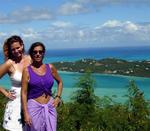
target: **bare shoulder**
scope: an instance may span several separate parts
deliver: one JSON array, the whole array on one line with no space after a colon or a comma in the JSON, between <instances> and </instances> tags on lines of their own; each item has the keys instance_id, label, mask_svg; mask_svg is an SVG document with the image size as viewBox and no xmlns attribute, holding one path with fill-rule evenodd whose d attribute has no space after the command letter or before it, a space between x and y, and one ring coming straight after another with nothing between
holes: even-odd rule
<instances>
[{"instance_id":1,"label":"bare shoulder","mask_svg":"<svg viewBox=\"0 0 150 131\"><path fill-rule=\"evenodd\" d=\"M7 62L6 60L4 64L10 67L10 65L11 67L14 63L15 62L10 59L7 60Z\"/></svg>"},{"instance_id":2,"label":"bare shoulder","mask_svg":"<svg viewBox=\"0 0 150 131\"><path fill-rule=\"evenodd\" d=\"M52 72L56 72L56 69L54 65L50 63L49 62L49 66Z\"/></svg>"},{"instance_id":3,"label":"bare shoulder","mask_svg":"<svg viewBox=\"0 0 150 131\"><path fill-rule=\"evenodd\" d=\"M29 74L28 69L26 66L23 70L23 77L25 77L29 78Z\"/></svg>"},{"instance_id":4,"label":"bare shoulder","mask_svg":"<svg viewBox=\"0 0 150 131\"><path fill-rule=\"evenodd\" d=\"M23 69L23 73L28 73L28 67L26 67Z\"/></svg>"},{"instance_id":5,"label":"bare shoulder","mask_svg":"<svg viewBox=\"0 0 150 131\"><path fill-rule=\"evenodd\" d=\"M13 72L13 68L14 62L10 59L8 59L8 60L4 62L4 63L0 65L0 77L1 77L7 73L11 74Z\"/></svg>"},{"instance_id":6,"label":"bare shoulder","mask_svg":"<svg viewBox=\"0 0 150 131\"><path fill-rule=\"evenodd\" d=\"M2 66L4 66L7 71L8 69L9 74L11 72L14 66L15 62L10 59L9 59L6 61L5 62Z\"/></svg>"},{"instance_id":7,"label":"bare shoulder","mask_svg":"<svg viewBox=\"0 0 150 131\"><path fill-rule=\"evenodd\" d=\"M23 70L22 79L22 83L27 83L30 78L29 74L28 69L26 66Z\"/></svg>"},{"instance_id":8,"label":"bare shoulder","mask_svg":"<svg viewBox=\"0 0 150 131\"><path fill-rule=\"evenodd\" d=\"M30 55L25 55L25 58L31 60L31 59Z\"/></svg>"},{"instance_id":9,"label":"bare shoulder","mask_svg":"<svg viewBox=\"0 0 150 131\"><path fill-rule=\"evenodd\" d=\"M54 65L50 63L48 64L50 68L54 68Z\"/></svg>"},{"instance_id":10,"label":"bare shoulder","mask_svg":"<svg viewBox=\"0 0 150 131\"><path fill-rule=\"evenodd\" d=\"M31 63L31 57L29 55L25 55L24 58L25 60Z\"/></svg>"}]
</instances>

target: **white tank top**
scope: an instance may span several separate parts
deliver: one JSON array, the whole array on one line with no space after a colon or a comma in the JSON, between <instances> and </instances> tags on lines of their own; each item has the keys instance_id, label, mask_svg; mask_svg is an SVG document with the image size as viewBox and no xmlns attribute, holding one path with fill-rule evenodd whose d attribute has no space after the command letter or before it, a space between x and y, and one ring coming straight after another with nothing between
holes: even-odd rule
<instances>
[{"instance_id":1,"label":"white tank top","mask_svg":"<svg viewBox=\"0 0 150 131\"><path fill-rule=\"evenodd\" d=\"M14 87L21 88L21 83L22 73L16 70L13 74L11 74L10 78L12 86Z\"/></svg>"}]
</instances>

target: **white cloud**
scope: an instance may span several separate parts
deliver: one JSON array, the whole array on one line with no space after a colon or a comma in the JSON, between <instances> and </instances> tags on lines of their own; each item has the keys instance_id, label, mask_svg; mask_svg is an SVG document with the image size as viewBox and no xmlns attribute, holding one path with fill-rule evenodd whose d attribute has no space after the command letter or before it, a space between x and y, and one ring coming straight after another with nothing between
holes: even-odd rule
<instances>
[{"instance_id":1,"label":"white cloud","mask_svg":"<svg viewBox=\"0 0 150 131\"><path fill-rule=\"evenodd\" d=\"M69 22L59 21L57 21L51 24L54 26L60 28L64 28L71 27L73 25Z\"/></svg>"},{"instance_id":2,"label":"white cloud","mask_svg":"<svg viewBox=\"0 0 150 131\"><path fill-rule=\"evenodd\" d=\"M150 5L150 1L148 0L75 0L71 2L66 2L61 5L59 10L58 12L62 15L71 15L85 13L89 13L97 11L99 11L103 8L105 7L116 6L116 5L121 6L119 5L126 7L131 6L138 7L138 8L142 6L148 6Z\"/></svg>"},{"instance_id":3,"label":"white cloud","mask_svg":"<svg viewBox=\"0 0 150 131\"><path fill-rule=\"evenodd\" d=\"M118 29L119 32L119 29L122 30L124 29L126 32L133 32L138 30L138 25L133 23L129 21L122 22L120 21L114 20L110 20L106 22L101 26L100 27L96 27L96 29L104 27L102 28L114 28Z\"/></svg>"},{"instance_id":4,"label":"white cloud","mask_svg":"<svg viewBox=\"0 0 150 131\"><path fill-rule=\"evenodd\" d=\"M121 22L116 20L109 20L103 24L102 27L114 27L121 26Z\"/></svg>"},{"instance_id":5,"label":"white cloud","mask_svg":"<svg viewBox=\"0 0 150 131\"><path fill-rule=\"evenodd\" d=\"M76 2L81 3L88 4L92 4L102 6L104 6L112 4L124 4L124 5L128 4L131 5L129 4L135 5L139 5L144 4L145 5L150 4L150 1L148 0L76 0Z\"/></svg>"},{"instance_id":6,"label":"white cloud","mask_svg":"<svg viewBox=\"0 0 150 131\"><path fill-rule=\"evenodd\" d=\"M46 7L44 8L40 8L36 9L30 6L27 6L23 8L19 9L13 11L13 9L10 13L4 14L6 13L0 14L0 24L19 23L35 21L42 20L52 20L62 15L75 15L85 13L89 13L102 10L103 7L107 7L117 5L125 6L130 5L137 7L142 6L149 6L150 4L150 0L73 0L75 1L67 2L62 2L60 6L61 7L53 8L52 7L53 11Z\"/></svg>"},{"instance_id":7,"label":"white cloud","mask_svg":"<svg viewBox=\"0 0 150 131\"><path fill-rule=\"evenodd\" d=\"M7 35L7 33L1 32L0 33L0 37L3 37Z\"/></svg>"},{"instance_id":8,"label":"white cloud","mask_svg":"<svg viewBox=\"0 0 150 131\"><path fill-rule=\"evenodd\" d=\"M61 6L58 12L60 13L58 14L67 15L71 15L80 13L84 13L88 11L87 10L85 7L82 7L84 6L79 3L72 3L68 2L70 3L66 3L62 5Z\"/></svg>"},{"instance_id":9,"label":"white cloud","mask_svg":"<svg viewBox=\"0 0 150 131\"><path fill-rule=\"evenodd\" d=\"M96 27L90 28L92 27L85 27L73 26L72 24L61 21L57 22L48 28L44 30L40 30L38 31L34 29L30 28L21 30L21 32L23 33L19 34L20 31L12 31L11 34L17 34L21 35L26 42L31 44L33 42L37 41L41 41L47 44L49 48L54 48L58 46L59 44L59 48L65 48L72 47L72 43L74 48L75 47L87 47L92 44L92 46L97 47L101 46L99 45L100 43L102 47L103 46L127 46L142 45L142 43L146 43L148 46L150 42L150 36L149 38L150 30L150 24L148 23L146 24L134 23L130 21L124 21L110 20ZM4 32L0 32L0 41L6 34L9 36L10 34ZM67 26L70 25L72 26Z\"/></svg>"},{"instance_id":10,"label":"white cloud","mask_svg":"<svg viewBox=\"0 0 150 131\"><path fill-rule=\"evenodd\" d=\"M133 32L138 31L138 25L135 24L129 21L128 21L124 24L125 26L126 31Z\"/></svg>"},{"instance_id":11,"label":"white cloud","mask_svg":"<svg viewBox=\"0 0 150 131\"><path fill-rule=\"evenodd\" d=\"M38 34L36 31L31 28L27 28L29 29L24 30L22 36L26 39L36 39Z\"/></svg>"},{"instance_id":12,"label":"white cloud","mask_svg":"<svg viewBox=\"0 0 150 131\"><path fill-rule=\"evenodd\" d=\"M23 9L19 9L11 12L10 14L0 15L0 24L7 23L15 23L30 22L36 20L50 20L54 18L53 14L47 9L42 9L44 8L38 9L34 9L30 7L24 7Z\"/></svg>"}]
</instances>

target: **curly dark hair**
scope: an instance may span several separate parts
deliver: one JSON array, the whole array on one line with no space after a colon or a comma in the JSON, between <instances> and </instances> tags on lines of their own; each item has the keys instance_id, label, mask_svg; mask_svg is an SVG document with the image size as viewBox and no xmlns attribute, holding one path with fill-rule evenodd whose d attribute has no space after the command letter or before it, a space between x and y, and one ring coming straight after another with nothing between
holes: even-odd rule
<instances>
[{"instance_id":1,"label":"curly dark hair","mask_svg":"<svg viewBox=\"0 0 150 131\"><path fill-rule=\"evenodd\" d=\"M23 41L20 36L14 35L5 40L4 44L3 45L3 51L5 59L5 60L12 59L13 55L12 57L11 47L11 43L12 44L15 42L19 42L21 46L22 44L23 46L23 53L25 50L24 49L24 45Z\"/></svg>"}]
</instances>

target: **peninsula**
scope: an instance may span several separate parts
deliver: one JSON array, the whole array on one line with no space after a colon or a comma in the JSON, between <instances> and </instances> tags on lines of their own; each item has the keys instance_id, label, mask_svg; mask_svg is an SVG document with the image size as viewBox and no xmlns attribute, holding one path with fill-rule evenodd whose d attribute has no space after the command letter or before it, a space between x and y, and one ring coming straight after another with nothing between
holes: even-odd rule
<instances>
[{"instance_id":1,"label":"peninsula","mask_svg":"<svg viewBox=\"0 0 150 131\"><path fill-rule=\"evenodd\" d=\"M59 62L55 62L53 63L58 70L62 71L79 72L84 73L87 69L91 71L93 73L97 73L114 74L124 75L133 76L146 77L150 77L150 59L149 61L143 60L145 61L128 61L120 59L111 58L108 58L99 60L91 59L83 59L73 62L62 62L64 61Z\"/></svg>"}]
</instances>

